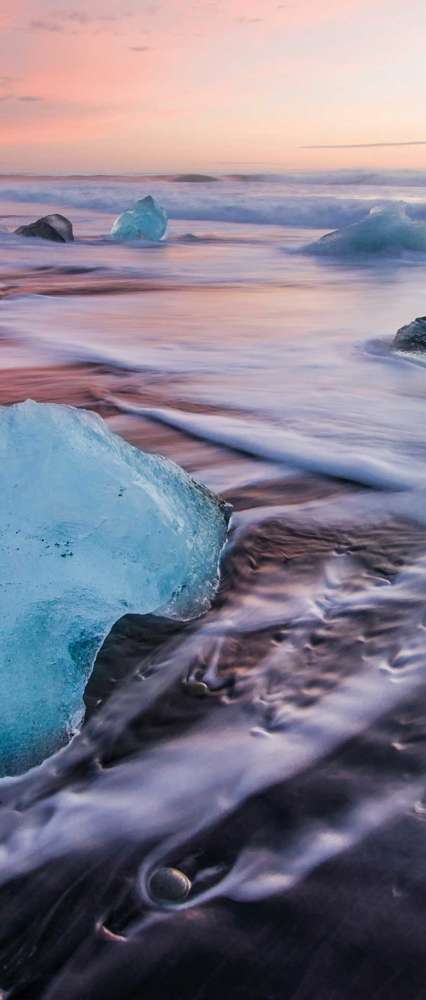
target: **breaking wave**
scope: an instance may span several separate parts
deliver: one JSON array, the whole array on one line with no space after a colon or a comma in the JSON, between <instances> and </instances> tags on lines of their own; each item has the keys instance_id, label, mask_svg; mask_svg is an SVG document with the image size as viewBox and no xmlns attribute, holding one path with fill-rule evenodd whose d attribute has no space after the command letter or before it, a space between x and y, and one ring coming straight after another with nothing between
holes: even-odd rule
<instances>
[{"instance_id":1,"label":"breaking wave","mask_svg":"<svg viewBox=\"0 0 426 1000\"><path fill-rule=\"evenodd\" d=\"M386 193L395 181L398 200L407 200L406 211L411 220L426 220L426 203L422 186L426 183L426 174L381 175L345 172L338 174L297 174L263 177L237 175L220 179L220 183L185 181L175 178L97 178L3 178L0 182L0 198L21 203L57 204L62 208L86 210L115 214L121 213L139 197L149 193L158 197L172 219L184 219L197 221L286 226L326 229L339 228L361 221L369 208L388 207L395 203Z\"/></svg>"}]
</instances>

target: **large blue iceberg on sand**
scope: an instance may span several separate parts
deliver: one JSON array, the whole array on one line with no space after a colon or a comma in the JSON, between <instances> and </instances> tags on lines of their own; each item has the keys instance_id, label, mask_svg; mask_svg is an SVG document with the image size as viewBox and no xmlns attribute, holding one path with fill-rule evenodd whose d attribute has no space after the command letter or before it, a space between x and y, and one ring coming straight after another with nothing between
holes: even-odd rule
<instances>
[{"instance_id":1,"label":"large blue iceberg on sand","mask_svg":"<svg viewBox=\"0 0 426 1000\"><path fill-rule=\"evenodd\" d=\"M152 196L148 196L136 202L134 208L126 211L115 220L111 230L111 236L118 241L124 241L145 239L154 242L160 241L164 238L167 228L167 215L165 211Z\"/></svg>"},{"instance_id":2,"label":"large blue iceberg on sand","mask_svg":"<svg viewBox=\"0 0 426 1000\"><path fill-rule=\"evenodd\" d=\"M1 495L0 560L0 774L14 774L38 762L66 742L83 718L83 695L97 652L115 621L127 613L156 613L180 619L192 618L207 608L217 587L219 561L227 530L227 515L223 504L174 464L164 458L141 452L110 432L99 416L67 406L38 404L31 401L0 409Z\"/></svg>"},{"instance_id":3,"label":"large blue iceberg on sand","mask_svg":"<svg viewBox=\"0 0 426 1000\"><path fill-rule=\"evenodd\" d=\"M370 210L364 219L327 234L314 243L305 248L308 252L323 255L341 257L379 254L398 255L405 251L419 251L426 252L426 222L415 221L408 216L405 205L398 203L393 205L375 207Z\"/></svg>"}]
</instances>

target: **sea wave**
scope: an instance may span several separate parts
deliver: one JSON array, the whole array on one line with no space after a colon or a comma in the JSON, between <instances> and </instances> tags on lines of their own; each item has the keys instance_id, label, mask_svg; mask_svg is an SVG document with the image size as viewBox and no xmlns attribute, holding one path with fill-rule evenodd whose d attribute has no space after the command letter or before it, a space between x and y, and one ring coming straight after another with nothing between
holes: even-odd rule
<instances>
[{"instance_id":1,"label":"sea wave","mask_svg":"<svg viewBox=\"0 0 426 1000\"><path fill-rule=\"evenodd\" d=\"M245 419L232 415L196 413L190 413L170 408L155 408L127 403L112 396L109 401L124 412L136 414L186 433L207 442L229 448L268 462L282 463L286 466L359 484L381 490L399 491L424 489L426 485L421 462L417 465L410 459L405 460L401 457L398 466L393 455L392 460L377 454L371 455L361 448L349 452L347 448L334 443L334 450L331 454L329 442L277 427L271 423Z\"/></svg>"},{"instance_id":2,"label":"sea wave","mask_svg":"<svg viewBox=\"0 0 426 1000\"><path fill-rule=\"evenodd\" d=\"M224 179L222 183L196 183L143 178L138 181L127 179L55 179L51 180L31 178L18 180L6 179L0 182L0 196L1 200L27 204L33 203L55 205L62 209L74 209L95 211L104 214L119 214L135 202L136 198L150 193L160 199L171 219L244 224L287 226L324 229L338 228L360 221L369 209L388 206L406 199L408 216L415 220L426 220L426 199L418 184L401 177L392 198L390 181L381 181L374 175L367 181L355 176L336 183L353 189L344 196L325 190L325 179L321 181L317 175L297 181L295 176L284 178L269 178L262 183L251 178ZM327 175L327 186L333 185L333 175ZM415 199L405 188L413 190L417 187ZM383 196L382 186L390 193Z\"/></svg>"}]
</instances>

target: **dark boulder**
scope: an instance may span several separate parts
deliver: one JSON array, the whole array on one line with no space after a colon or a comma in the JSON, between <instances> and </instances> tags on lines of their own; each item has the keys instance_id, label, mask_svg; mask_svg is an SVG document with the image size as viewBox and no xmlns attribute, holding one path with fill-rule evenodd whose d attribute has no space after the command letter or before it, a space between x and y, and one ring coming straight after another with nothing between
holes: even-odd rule
<instances>
[{"instance_id":1,"label":"dark boulder","mask_svg":"<svg viewBox=\"0 0 426 1000\"><path fill-rule=\"evenodd\" d=\"M398 330L393 343L393 348L396 350L415 353L426 353L426 316L417 318L409 324L402 327Z\"/></svg>"},{"instance_id":2,"label":"dark boulder","mask_svg":"<svg viewBox=\"0 0 426 1000\"><path fill-rule=\"evenodd\" d=\"M46 216L43 221L47 222L51 226L60 234L65 242L70 242L74 240L73 227L69 219L62 215L57 213Z\"/></svg>"},{"instance_id":3,"label":"dark boulder","mask_svg":"<svg viewBox=\"0 0 426 1000\"><path fill-rule=\"evenodd\" d=\"M40 238L58 242L71 242L74 238L72 224L68 219L60 214L53 214L43 217L28 225L21 226L16 230L16 234L34 238Z\"/></svg>"}]
</instances>

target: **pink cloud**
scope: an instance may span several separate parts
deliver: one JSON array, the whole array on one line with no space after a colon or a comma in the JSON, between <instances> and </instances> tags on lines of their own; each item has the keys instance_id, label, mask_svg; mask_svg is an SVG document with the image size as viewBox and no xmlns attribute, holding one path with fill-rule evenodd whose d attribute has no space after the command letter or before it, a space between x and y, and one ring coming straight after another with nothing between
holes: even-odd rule
<instances>
[{"instance_id":1,"label":"pink cloud","mask_svg":"<svg viewBox=\"0 0 426 1000\"><path fill-rule=\"evenodd\" d=\"M283 2L268 0L160 0L141 9L140 0L79 0L63 3L59 0L4 0L0 20L5 41L2 73L14 81L0 83L0 95L10 94L15 100L0 101L3 140L0 167L18 166L30 148L33 169L50 157L52 168L71 155L74 169L101 169L108 155L111 169L170 169L225 160L258 159L259 147L270 166L325 164L332 151L300 151L299 146L397 141L421 133L421 103L416 99L423 81L423 52L419 42L426 27L424 0L412 0L410 15L399 20L400 0L305 0ZM411 152L417 164L424 152Z\"/></svg>"}]
</instances>

